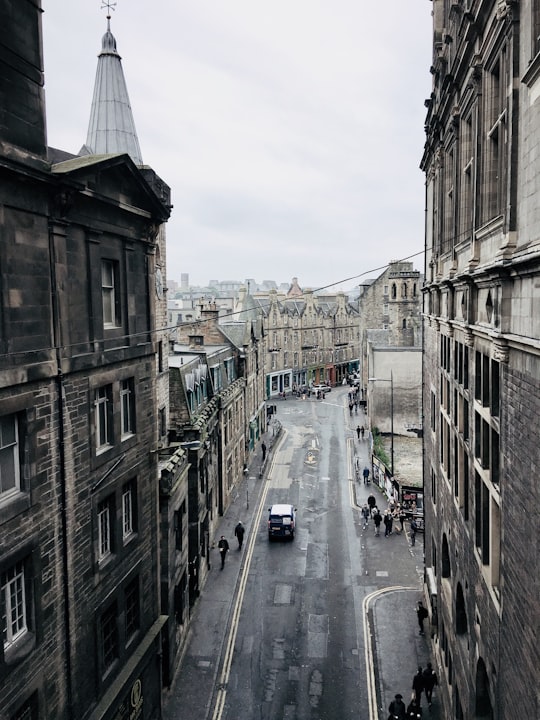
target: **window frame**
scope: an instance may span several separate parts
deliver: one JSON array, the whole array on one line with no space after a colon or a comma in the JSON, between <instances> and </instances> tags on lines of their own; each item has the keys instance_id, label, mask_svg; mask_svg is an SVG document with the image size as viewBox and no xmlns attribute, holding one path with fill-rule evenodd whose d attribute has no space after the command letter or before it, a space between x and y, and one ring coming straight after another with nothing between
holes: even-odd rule
<instances>
[{"instance_id":1,"label":"window frame","mask_svg":"<svg viewBox=\"0 0 540 720\"><path fill-rule=\"evenodd\" d=\"M0 573L0 606L2 614L3 644L4 653L8 652L21 638L29 632L29 614L26 569L24 558L13 563ZM14 571L14 577L8 578L9 571ZM15 585L15 594L11 591ZM18 626L14 632L14 625Z\"/></svg>"},{"instance_id":2,"label":"window frame","mask_svg":"<svg viewBox=\"0 0 540 720\"><path fill-rule=\"evenodd\" d=\"M120 279L119 264L117 260L107 258L103 258L101 262L101 287L102 301L103 325L105 329L111 329L121 327L120 290Z\"/></svg>"},{"instance_id":3,"label":"window frame","mask_svg":"<svg viewBox=\"0 0 540 720\"><path fill-rule=\"evenodd\" d=\"M21 482L20 453L19 419L16 413L12 413L0 416L0 504L10 499L22 491ZM2 484L3 469L6 463L6 456L11 456L13 467L13 485L3 491ZM13 424L13 439L4 444L4 424L7 419L11 419ZM11 462L8 458L7 462Z\"/></svg>"},{"instance_id":4,"label":"window frame","mask_svg":"<svg viewBox=\"0 0 540 720\"><path fill-rule=\"evenodd\" d=\"M94 389L94 401L95 417L94 421L96 437L95 440L96 453L99 454L109 449L114 443L114 430L113 401L112 384L106 384Z\"/></svg>"},{"instance_id":5,"label":"window frame","mask_svg":"<svg viewBox=\"0 0 540 720\"><path fill-rule=\"evenodd\" d=\"M121 439L124 440L133 436L136 432L135 394L134 389L135 386L133 377L120 380L120 413Z\"/></svg>"}]
</instances>

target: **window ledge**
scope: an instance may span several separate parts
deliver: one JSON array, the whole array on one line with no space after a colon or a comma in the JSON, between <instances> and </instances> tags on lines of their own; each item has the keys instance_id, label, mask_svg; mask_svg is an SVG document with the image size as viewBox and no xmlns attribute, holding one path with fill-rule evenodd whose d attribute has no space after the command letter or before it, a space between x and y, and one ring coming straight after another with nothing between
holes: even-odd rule
<instances>
[{"instance_id":1,"label":"window ledge","mask_svg":"<svg viewBox=\"0 0 540 720\"><path fill-rule=\"evenodd\" d=\"M18 515L27 510L31 507L31 503L30 494L27 492L18 492L5 499L0 500L0 507L1 511L0 516L0 525L5 523L11 520Z\"/></svg>"},{"instance_id":2,"label":"window ledge","mask_svg":"<svg viewBox=\"0 0 540 720\"><path fill-rule=\"evenodd\" d=\"M22 661L33 651L36 646L36 638L34 633L30 632L26 632L24 635L11 645L4 649L4 661L6 666L11 667L18 665Z\"/></svg>"},{"instance_id":3,"label":"window ledge","mask_svg":"<svg viewBox=\"0 0 540 720\"><path fill-rule=\"evenodd\" d=\"M537 54L530 63L528 68L524 74L521 81L530 88L536 81L540 75L540 53Z\"/></svg>"}]
</instances>

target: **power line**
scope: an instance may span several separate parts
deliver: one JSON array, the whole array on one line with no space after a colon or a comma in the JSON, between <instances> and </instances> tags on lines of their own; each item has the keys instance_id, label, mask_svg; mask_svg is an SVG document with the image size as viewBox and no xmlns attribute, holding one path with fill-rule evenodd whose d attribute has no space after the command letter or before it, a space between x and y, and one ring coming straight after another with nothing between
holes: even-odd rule
<instances>
[{"instance_id":1,"label":"power line","mask_svg":"<svg viewBox=\"0 0 540 720\"><path fill-rule=\"evenodd\" d=\"M319 287L312 291L316 293L343 283L352 281L373 273L383 271L391 264L404 262L425 253L425 248L398 260L392 261L350 277L344 278L324 286ZM159 335L185 327L195 326L206 321L202 318L194 318L196 319L182 322L180 324L145 330L135 333L130 333L126 335L122 335L122 338L134 339L140 337L151 335ZM78 342L69 345L51 346L28 350L4 353L0 353L0 357L7 358L33 353L57 351L65 351L82 345L85 343ZM262 313L263 307L257 308L248 308L240 310L228 312L221 316L221 319L226 319L241 315L245 313L256 311ZM303 294L294 299L300 299L305 297L304 292Z\"/></svg>"}]
</instances>

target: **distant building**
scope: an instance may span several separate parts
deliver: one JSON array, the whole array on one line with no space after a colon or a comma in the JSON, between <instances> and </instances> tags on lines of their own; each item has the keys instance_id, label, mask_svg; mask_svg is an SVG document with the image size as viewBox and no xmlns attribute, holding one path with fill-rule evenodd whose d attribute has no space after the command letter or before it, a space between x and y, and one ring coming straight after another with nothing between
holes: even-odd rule
<instances>
[{"instance_id":1,"label":"distant building","mask_svg":"<svg viewBox=\"0 0 540 720\"><path fill-rule=\"evenodd\" d=\"M425 336L424 374L426 533L425 540L426 594L430 603L432 644L439 676L442 717L506 720L540 715L540 696L538 692L540 605L538 582L540 571L538 500L540 377L540 226L538 203L540 188L540 8L537 2L504 0L448 2L433 1L433 90L427 102L426 142L422 165L426 175Z\"/></svg>"}]
</instances>

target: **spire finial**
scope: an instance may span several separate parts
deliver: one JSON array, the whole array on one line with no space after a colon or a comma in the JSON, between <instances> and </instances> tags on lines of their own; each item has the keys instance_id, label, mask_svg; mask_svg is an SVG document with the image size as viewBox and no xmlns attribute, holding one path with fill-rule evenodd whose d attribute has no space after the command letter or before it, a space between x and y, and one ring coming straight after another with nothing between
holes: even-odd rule
<instances>
[{"instance_id":1,"label":"spire finial","mask_svg":"<svg viewBox=\"0 0 540 720\"><path fill-rule=\"evenodd\" d=\"M111 12L115 10L117 2L112 0L102 0L101 10L107 8L107 28L110 32L110 26Z\"/></svg>"}]
</instances>

